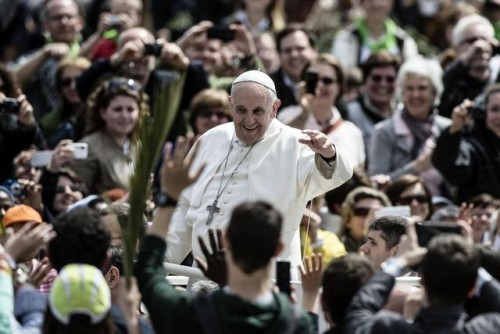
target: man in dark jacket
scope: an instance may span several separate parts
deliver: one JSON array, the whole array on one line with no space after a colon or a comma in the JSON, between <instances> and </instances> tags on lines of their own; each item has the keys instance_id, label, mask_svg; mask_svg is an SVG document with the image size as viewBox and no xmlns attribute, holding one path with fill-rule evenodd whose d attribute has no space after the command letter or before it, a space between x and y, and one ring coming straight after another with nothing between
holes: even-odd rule
<instances>
[{"instance_id":1,"label":"man in dark jacket","mask_svg":"<svg viewBox=\"0 0 500 334\"><path fill-rule=\"evenodd\" d=\"M144 303L148 309L156 333L312 333L313 329L308 315L295 309L286 295L274 292L270 281L274 257L278 255L284 246L280 240L282 216L268 204L261 202L249 202L241 204L233 212L221 246L212 238L211 242L213 251L225 246L228 278L226 287L209 295L192 298L174 288L165 278L163 267L163 261L167 245L165 241L175 202L183 188L193 182L188 173L192 160L182 161L190 146L183 140L177 140L174 158L168 151L165 155L161 177L161 194L158 198L153 224L147 231L140 248L135 273Z\"/></svg>"},{"instance_id":2,"label":"man in dark jacket","mask_svg":"<svg viewBox=\"0 0 500 334\"><path fill-rule=\"evenodd\" d=\"M428 250L416 246L414 223L409 223L407 231L408 238L401 246L402 252L400 256L387 260L383 265L383 271L375 275L358 293L353 299L347 311L345 320L348 333L356 334L381 333L387 334L394 333L475 333L480 334L497 333L500 325L500 284L480 266L480 255L471 242L458 235L445 234L436 237L429 243ZM395 278L399 275L404 268L413 267L420 263L422 270L422 281L428 301L428 306L423 307L417 315L413 323L409 322L401 316L390 312L379 312L385 303L395 282ZM484 311L490 313L483 313L468 320L463 308L463 304L466 299L473 291L478 295Z\"/></svg>"},{"instance_id":3,"label":"man in dark jacket","mask_svg":"<svg viewBox=\"0 0 500 334\"><path fill-rule=\"evenodd\" d=\"M452 124L447 130L443 131L437 141L432 158L433 165L440 171L447 181L458 187L458 201L467 201L472 197L479 194L486 193L498 198L500 197L500 84L494 84L485 91L485 107L474 106L473 102L467 100L455 108L452 115Z\"/></svg>"}]
</instances>

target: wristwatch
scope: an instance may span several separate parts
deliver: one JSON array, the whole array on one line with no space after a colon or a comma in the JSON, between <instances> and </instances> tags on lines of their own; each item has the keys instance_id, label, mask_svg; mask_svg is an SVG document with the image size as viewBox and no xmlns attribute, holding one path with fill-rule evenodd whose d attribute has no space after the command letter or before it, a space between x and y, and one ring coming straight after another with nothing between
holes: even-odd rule
<instances>
[{"instance_id":1,"label":"wristwatch","mask_svg":"<svg viewBox=\"0 0 500 334\"><path fill-rule=\"evenodd\" d=\"M163 192L157 192L154 197L154 200L156 207L174 207L177 205L177 201L170 197L167 193Z\"/></svg>"}]
</instances>

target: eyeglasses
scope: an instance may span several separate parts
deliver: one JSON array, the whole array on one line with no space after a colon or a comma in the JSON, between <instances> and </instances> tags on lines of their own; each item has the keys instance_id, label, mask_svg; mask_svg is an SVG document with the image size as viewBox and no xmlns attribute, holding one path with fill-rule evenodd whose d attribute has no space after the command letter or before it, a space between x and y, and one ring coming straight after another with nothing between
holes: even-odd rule
<instances>
[{"instance_id":1,"label":"eyeglasses","mask_svg":"<svg viewBox=\"0 0 500 334\"><path fill-rule=\"evenodd\" d=\"M60 84L61 87L68 87L72 86L75 81L76 83L76 78L78 77L67 77L69 78L65 78L61 79Z\"/></svg>"},{"instance_id":2,"label":"eyeglasses","mask_svg":"<svg viewBox=\"0 0 500 334\"><path fill-rule=\"evenodd\" d=\"M125 90L130 90L136 92L138 92L142 89L141 85L134 80L133 79L121 78L114 78L110 80L109 80L107 84L107 93L110 94L116 94L124 91Z\"/></svg>"},{"instance_id":3,"label":"eyeglasses","mask_svg":"<svg viewBox=\"0 0 500 334\"><path fill-rule=\"evenodd\" d=\"M425 195L411 195L409 196L400 197L399 199L399 203L403 205L410 205L415 199L418 203L423 204L428 202L428 197Z\"/></svg>"},{"instance_id":4,"label":"eyeglasses","mask_svg":"<svg viewBox=\"0 0 500 334\"><path fill-rule=\"evenodd\" d=\"M83 185L79 184L71 184L73 185L69 185L70 190L73 192L83 192L84 188ZM67 189L68 186L67 185L58 185L55 190L56 194L65 193Z\"/></svg>"},{"instance_id":5,"label":"eyeglasses","mask_svg":"<svg viewBox=\"0 0 500 334\"><path fill-rule=\"evenodd\" d=\"M371 80L377 83L379 83L383 80L387 82L388 83L394 83L395 79L395 77L393 76L383 76L378 74L374 74L370 76Z\"/></svg>"},{"instance_id":6,"label":"eyeglasses","mask_svg":"<svg viewBox=\"0 0 500 334\"><path fill-rule=\"evenodd\" d=\"M370 212L371 208L363 207L357 207L353 208L353 212L354 216L364 217L368 216L369 212Z\"/></svg>"},{"instance_id":7,"label":"eyeglasses","mask_svg":"<svg viewBox=\"0 0 500 334\"><path fill-rule=\"evenodd\" d=\"M206 118L210 118L214 116L215 116L220 119L224 118L228 118L228 115L226 111L220 110L201 109L201 110L198 111L198 117Z\"/></svg>"}]
</instances>

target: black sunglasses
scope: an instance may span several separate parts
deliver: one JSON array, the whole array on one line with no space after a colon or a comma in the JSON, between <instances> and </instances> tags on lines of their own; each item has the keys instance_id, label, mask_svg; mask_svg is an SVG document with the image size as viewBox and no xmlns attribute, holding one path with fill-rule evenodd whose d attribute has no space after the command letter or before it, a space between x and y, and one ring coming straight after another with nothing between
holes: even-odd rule
<instances>
[{"instance_id":1,"label":"black sunglasses","mask_svg":"<svg viewBox=\"0 0 500 334\"><path fill-rule=\"evenodd\" d=\"M73 184L69 186L72 192L83 192L84 188L81 184ZM64 185L58 185L55 190L56 193L65 193L68 186Z\"/></svg>"},{"instance_id":2,"label":"black sunglasses","mask_svg":"<svg viewBox=\"0 0 500 334\"><path fill-rule=\"evenodd\" d=\"M428 197L424 195L415 195L411 196L407 196L401 197L399 199L399 203L403 205L410 205L415 199L418 203L423 204L428 202Z\"/></svg>"},{"instance_id":3,"label":"black sunglasses","mask_svg":"<svg viewBox=\"0 0 500 334\"><path fill-rule=\"evenodd\" d=\"M69 78L65 78L61 79L60 84L61 87L67 87L71 86L75 81L76 83L76 77L73 77Z\"/></svg>"},{"instance_id":4,"label":"black sunglasses","mask_svg":"<svg viewBox=\"0 0 500 334\"><path fill-rule=\"evenodd\" d=\"M395 77L393 76L383 76L378 74L374 74L370 76L371 80L378 83L384 80L388 83L392 83L395 81Z\"/></svg>"},{"instance_id":5,"label":"black sunglasses","mask_svg":"<svg viewBox=\"0 0 500 334\"><path fill-rule=\"evenodd\" d=\"M203 110L199 110L198 115L199 117L206 118L211 118L209 117L215 116L220 119L224 118L228 118L228 114L225 112L221 110L215 110L205 109L201 109Z\"/></svg>"},{"instance_id":6,"label":"black sunglasses","mask_svg":"<svg viewBox=\"0 0 500 334\"><path fill-rule=\"evenodd\" d=\"M364 217L368 216L369 212L370 212L371 208L361 207L357 207L359 208L353 208L353 212L354 216Z\"/></svg>"}]
</instances>

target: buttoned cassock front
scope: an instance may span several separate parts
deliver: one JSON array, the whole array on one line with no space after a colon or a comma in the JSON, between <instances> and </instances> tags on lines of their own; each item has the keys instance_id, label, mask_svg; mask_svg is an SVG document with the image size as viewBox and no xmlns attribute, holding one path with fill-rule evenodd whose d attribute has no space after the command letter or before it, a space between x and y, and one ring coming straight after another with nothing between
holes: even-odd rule
<instances>
[{"instance_id":1,"label":"buttoned cassock front","mask_svg":"<svg viewBox=\"0 0 500 334\"><path fill-rule=\"evenodd\" d=\"M198 170L201 164L207 164L198 181L183 192L172 218L167 239L167 248L166 257L168 262L180 263L192 249L194 256L203 257L197 240L198 234L206 238L208 228L220 227L226 229L233 208L245 201L263 200L271 204L282 213L284 219L281 236L285 247L279 257L290 260L293 266L297 266L301 263L299 227L304 208L309 200L341 185L351 177L353 172L352 166L343 154L341 147L336 147L336 160L331 166L307 146L298 142L299 138L304 136L300 132L273 119L262 140L256 143L228 185L230 190L232 185L236 193L227 194L228 187L222 194L218 205L224 215L215 214L214 220L208 227L206 223L208 215L207 206L212 204L220 184L222 169L235 132L234 123L228 123L215 127L200 137L200 146L197 157L193 164L193 170ZM220 189L222 189L241 158L251 146L242 149L234 145L228 161ZM232 154L236 155L236 160L231 158ZM233 152L240 150L239 155Z\"/></svg>"}]
</instances>

